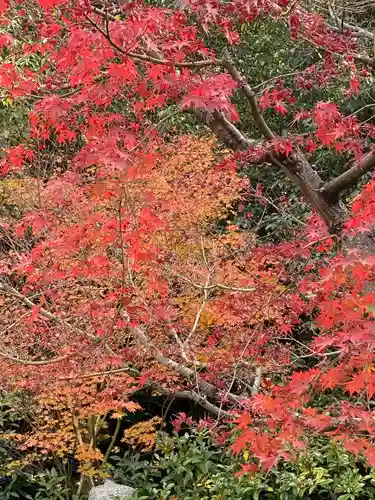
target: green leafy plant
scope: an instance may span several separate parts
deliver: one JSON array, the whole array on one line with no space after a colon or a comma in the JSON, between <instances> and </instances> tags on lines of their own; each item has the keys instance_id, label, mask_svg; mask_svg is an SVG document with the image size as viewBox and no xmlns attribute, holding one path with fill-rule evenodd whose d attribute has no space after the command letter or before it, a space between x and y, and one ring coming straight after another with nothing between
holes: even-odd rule
<instances>
[{"instance_id":1,"label":"green leafy plant","mask_svg":"<svg viewBox=\"0 0 375 500\"><path fill-rule=\"evenodd\" d=\"M320 439L312 441L308 453L301 453L297 462L281 462L278 467L266 473L249 474L236 474L248 456L234 457L217 445L208 431L198 431L193 429L181 435L174 433L170 435L164 432L159 433L154 454L151 459L145 459L139 454L131 455L127 452L122 458L115 456L114 476L117 481L129 484L138 489L135 497L139 500L152 499L206 500L211 499L243 500L248 499L280 500L317 499L362 500L375 498L375 475L373 470L367 469L338 443Z\"/></svg>"},{"instance_id":2,"label":"green leafy plant","mask_svg":"<svg viewBox=\"0 0 375 500\"><path fill-rule=\"evenodd\" d=\"M0 487L0 499L5 500L17 499L24 500L73 500L76 498L67 484L67 478L59 474L55 467L48 470L44 470L43 472L33 473L27 470L17 471L13 473L6 484Z\"/></svg>"}]
</instances>

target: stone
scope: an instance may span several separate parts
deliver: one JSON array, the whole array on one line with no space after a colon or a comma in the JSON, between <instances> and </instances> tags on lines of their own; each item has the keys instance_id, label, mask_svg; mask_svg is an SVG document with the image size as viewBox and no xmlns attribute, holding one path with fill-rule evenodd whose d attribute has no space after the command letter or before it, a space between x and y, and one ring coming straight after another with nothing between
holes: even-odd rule
<instances>
[{"instance_id":1,"label":"stone","mask_svg":"<svg viewBox=\"0 0 375 500\"><path fill-rule=\"evenodd\" d=\"M135 492L136 490L128 486L122 485L115 483L112 479L107 479L103 485L98 486L94 487L90 490L88 500L130 500Z\"/></svg>"}]
</instances>

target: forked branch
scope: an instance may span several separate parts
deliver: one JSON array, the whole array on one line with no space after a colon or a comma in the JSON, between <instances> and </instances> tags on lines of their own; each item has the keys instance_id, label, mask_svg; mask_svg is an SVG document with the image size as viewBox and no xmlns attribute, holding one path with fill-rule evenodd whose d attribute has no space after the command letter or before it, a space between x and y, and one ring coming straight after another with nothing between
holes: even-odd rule
<instances>
[{"instance_id":1,"label":"forked branch","mask_svg":"<svg viewBox=\"0 0 375 500\"><path fill-rule=\"evenodd\" d=\"M199 389L208 397L215 399L217 399L218 396L216 387L210 383L204 380L193 370L174 361L163 354L143 331L138 327L131 328L131 332L141 343L149 354L157 361L171 370L175 371L188 381L193 382L195 381ZM239 403L240 399L235 395L229 392L228 399L233 403Z\"/></svg>"}]
</instances>

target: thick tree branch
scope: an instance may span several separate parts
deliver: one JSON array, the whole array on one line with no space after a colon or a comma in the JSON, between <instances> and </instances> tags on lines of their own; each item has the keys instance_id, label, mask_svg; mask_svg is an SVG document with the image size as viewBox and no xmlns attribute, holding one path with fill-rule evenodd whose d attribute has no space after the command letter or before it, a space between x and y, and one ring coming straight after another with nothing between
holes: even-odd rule
<instances>
[{"instance_id":1,"label":"thick tree branch","mask_svg":"<svg viewBox=\"0 0 375 500\"><path fill-rule=\"evenodd\" d=\"M113 21L117 21L116 16L111 13L105 11L96 7L92 7L92 11L100 16L105 19L109 19Z\"/></svg>"},{"instance_id":2,"label":"thick tree branch","mask_svg":"<svg viewBox=\"0 0 375 500\"><path fill-rule=\"evenodd\" d=\"M197 377L195 371L176 362L167 357L162 353L159 350L140 328L130 328L132 334L137 338L146 349L147 352L157 361L171 370L176 372L189 381L197 380L198 387L208 396L214 398L216 394L216 388L208 382L201 380L199 376Z\"/></svg>"},{"instance_id":3,"label":"thick tree branch","mask_svg":"<svg viewBox=\"0 0 375 500\"><path fill-rule=\"evenodd\" d=\"M367 55L363 54L355 54L353 57L359 62L363 63L364 65L369 66L375 69L375 59Z\"/></svg>"},{"instance_id":4,"label":"thick tree branch","mask_svg":"<svg viewBox=\"0 0 375 500\"><path fill-rule=\"evenodd\" d=\"M331 17L336 23L338 27L329 26L332 30L341 32L342 28L346 29L351 31L358 36L370 39L371 40L375 40L375 34L363 28L356 26L350 24L339 19L332 6L328 4L328 10Z\"/></svg>"},{"instance_id":5,"label":"thick tree branch","mask_svg":"<svg viewBox=\"0 0 375 500\"><path fill-rule=\"evenodd\" d=\"M203 396L194 391L170 391L167 389L157 386L156 391L161 393L166 396L170 399L188 399L198 404L203 408L209 412L213 417L218 418L224 418L222 417L233 419L234 415L211 403Z\"/></svg>"},{"instance_id":6,"label":"thick tree branch","mask_svg":"<svg viewBox=\"0 0 375 500\"><path fill-rule=\"evenodd\" d=\"M374 40L375 38L375 33L373 33L367 30L344 22L342 25L343 28L350 31L350 35L351 37L360 38L366 38L370 40ZM341 28L334 26L328 25L330 29L331 29L336 32L341 33Z\"/></svg>"},{"instance_id":7,"label":"thick tree branch","mask_svg":"<svg viewBox=\"0 0 375 500\"><path fill-rule=\"evenodd\" d=\"M362 161L358 162L351 168L346 171L342 174L326 184L320 189L321 193L328 199L333 199L338 197L342 191L355 185L357 182L363 175L372 170L375 169L375 155L371 152L366 155Z\"/></svg>"},{"instance_id":8,"label":"thick tree branch","mask_svg":"<svg viewBox=\"0 0 375 500\"><path fill-rule=\"evenodd\" d=\"M231 123L222 113L216 111L214 114L215 118L219 121L227 132L233 139L238 145L237 148L245 150L256 144L256 140L246 138L239 130L236 126Z\"/></svg>"},{"instance_id":9,"label":"thick tree branch","mask_svg":"<svg viewBox=\"0 0 375 500\"><path fill-rule=\"evenodd\" d=\"M219 112L211 113L195 108L188 108L186 111L194 115L198 121L206 125L216 136L221 142L235 151L246 150L256 143L256 141L247 138L228 120Z\"/></svg>"},{"instance_id":10,"label":"thick tree branch","mask_svg":"<svg viewBox=\"0 0 375 500\"><path fill-rule=\"evenodd\" d=\"M214 399L218 397L217 388L208 382L204 381L195 371L176 362L167 357L162 353L145 333L139 328L134 327L129 330L139 340L149 354L157 361L171 370L175 371L181 375L182 377L191 382L196 382L199 389L209 397ZM239 398L235 395L230 393L228 396L229 400L234 403L239 403Z\"/></svg>"},{"instance_id":11,"label":"thick tree branch","mask_svg":"<svg viewBox=\"0 0 375 500\"><path fill-rule=\"evenodd\" d=\"M248 101L253 118L257 125L259 129L266 139L271 140L275 138L275 135L269 127L259 109L257 102L256 96L254 92L240 73L235 66L227 50L224 50L224 57L221 62L224 67L232 77L239 85L244 94Z\"/></svg>"},{"instance_id":12,"label":"thick tree branch","mask_svg":"<svg viewBox=\"0 0 375 500\"><path fill-rule=\"evenodd\" d=\"M261 385L262 371L262 367L260 366L258 367L256 367L255 379L254 380L253 385L251 389L251 393L253 396L259 393L259 392Z\"/></svg>"},{"instance_id":13,"label":"thick tree branch","mask_svg":"<svg viewBox=\"0 0 375 500\"><path fill-rule=\"evenodd\" d=\"M339 231L346 216L346 210L341 202L331 203L327 201L319 190L323 186L324 182L307 160L301 151L296 148L290 156L270 154L267 155L271 163L282 169L300 189L302 193L311 206L316 210L326 223L329 229L333 233ZM259 109L256 97L253 90L242 76L238 70L227 52L225 52L223 63L224 66L234 79L240 84L241 88L249 103L252 116L259 130L267 140L275 139L275 135L269 127Z\"/></svg>"}]
</instances>

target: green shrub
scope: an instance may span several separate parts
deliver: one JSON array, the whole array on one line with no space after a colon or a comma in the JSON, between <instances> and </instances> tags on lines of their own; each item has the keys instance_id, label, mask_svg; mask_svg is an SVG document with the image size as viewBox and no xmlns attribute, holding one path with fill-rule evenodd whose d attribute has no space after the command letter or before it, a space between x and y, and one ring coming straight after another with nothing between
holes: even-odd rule
<instances>
[{"instance_id":1,"label":"green shrub","mask_svg":"<svg viewBox=\"0 0 375 500\"><path fill-rule=\"evenodd\" d=\"M71 500L74 498L70 489L67 485L67 481L66 477L59 475L55 468L36 473L25 470L20 470L16 471L6 480L2 486L0 483L0 496L1 500Z\"/></svg>"},{"instance_id":2,"label":"green shrub","mask_svg":"<svg viewBox=\"0 0 375 500\"><path fill-rule=\"evenodd\" d=\"M240 476L236 475L244 461L243 457L235 458L222 448L216 445L208 431L191 430L180 436L176 433L171 436L163 432L159 433L155 451L151 459L142 459L139 454L132 456L128 453L122 458L113 456L116 462L114 474L115 479L137 488L136 499L191 500L221 499L232 500L284 500L311 499L360 500L375 499L375 474L373 470L368 470L339 444L322 439L313 441L306 452L302 453L296 463L280 463L278 467L266 473L260 473L253 476L246 474Z\"/></svg>"}]
</instances>

